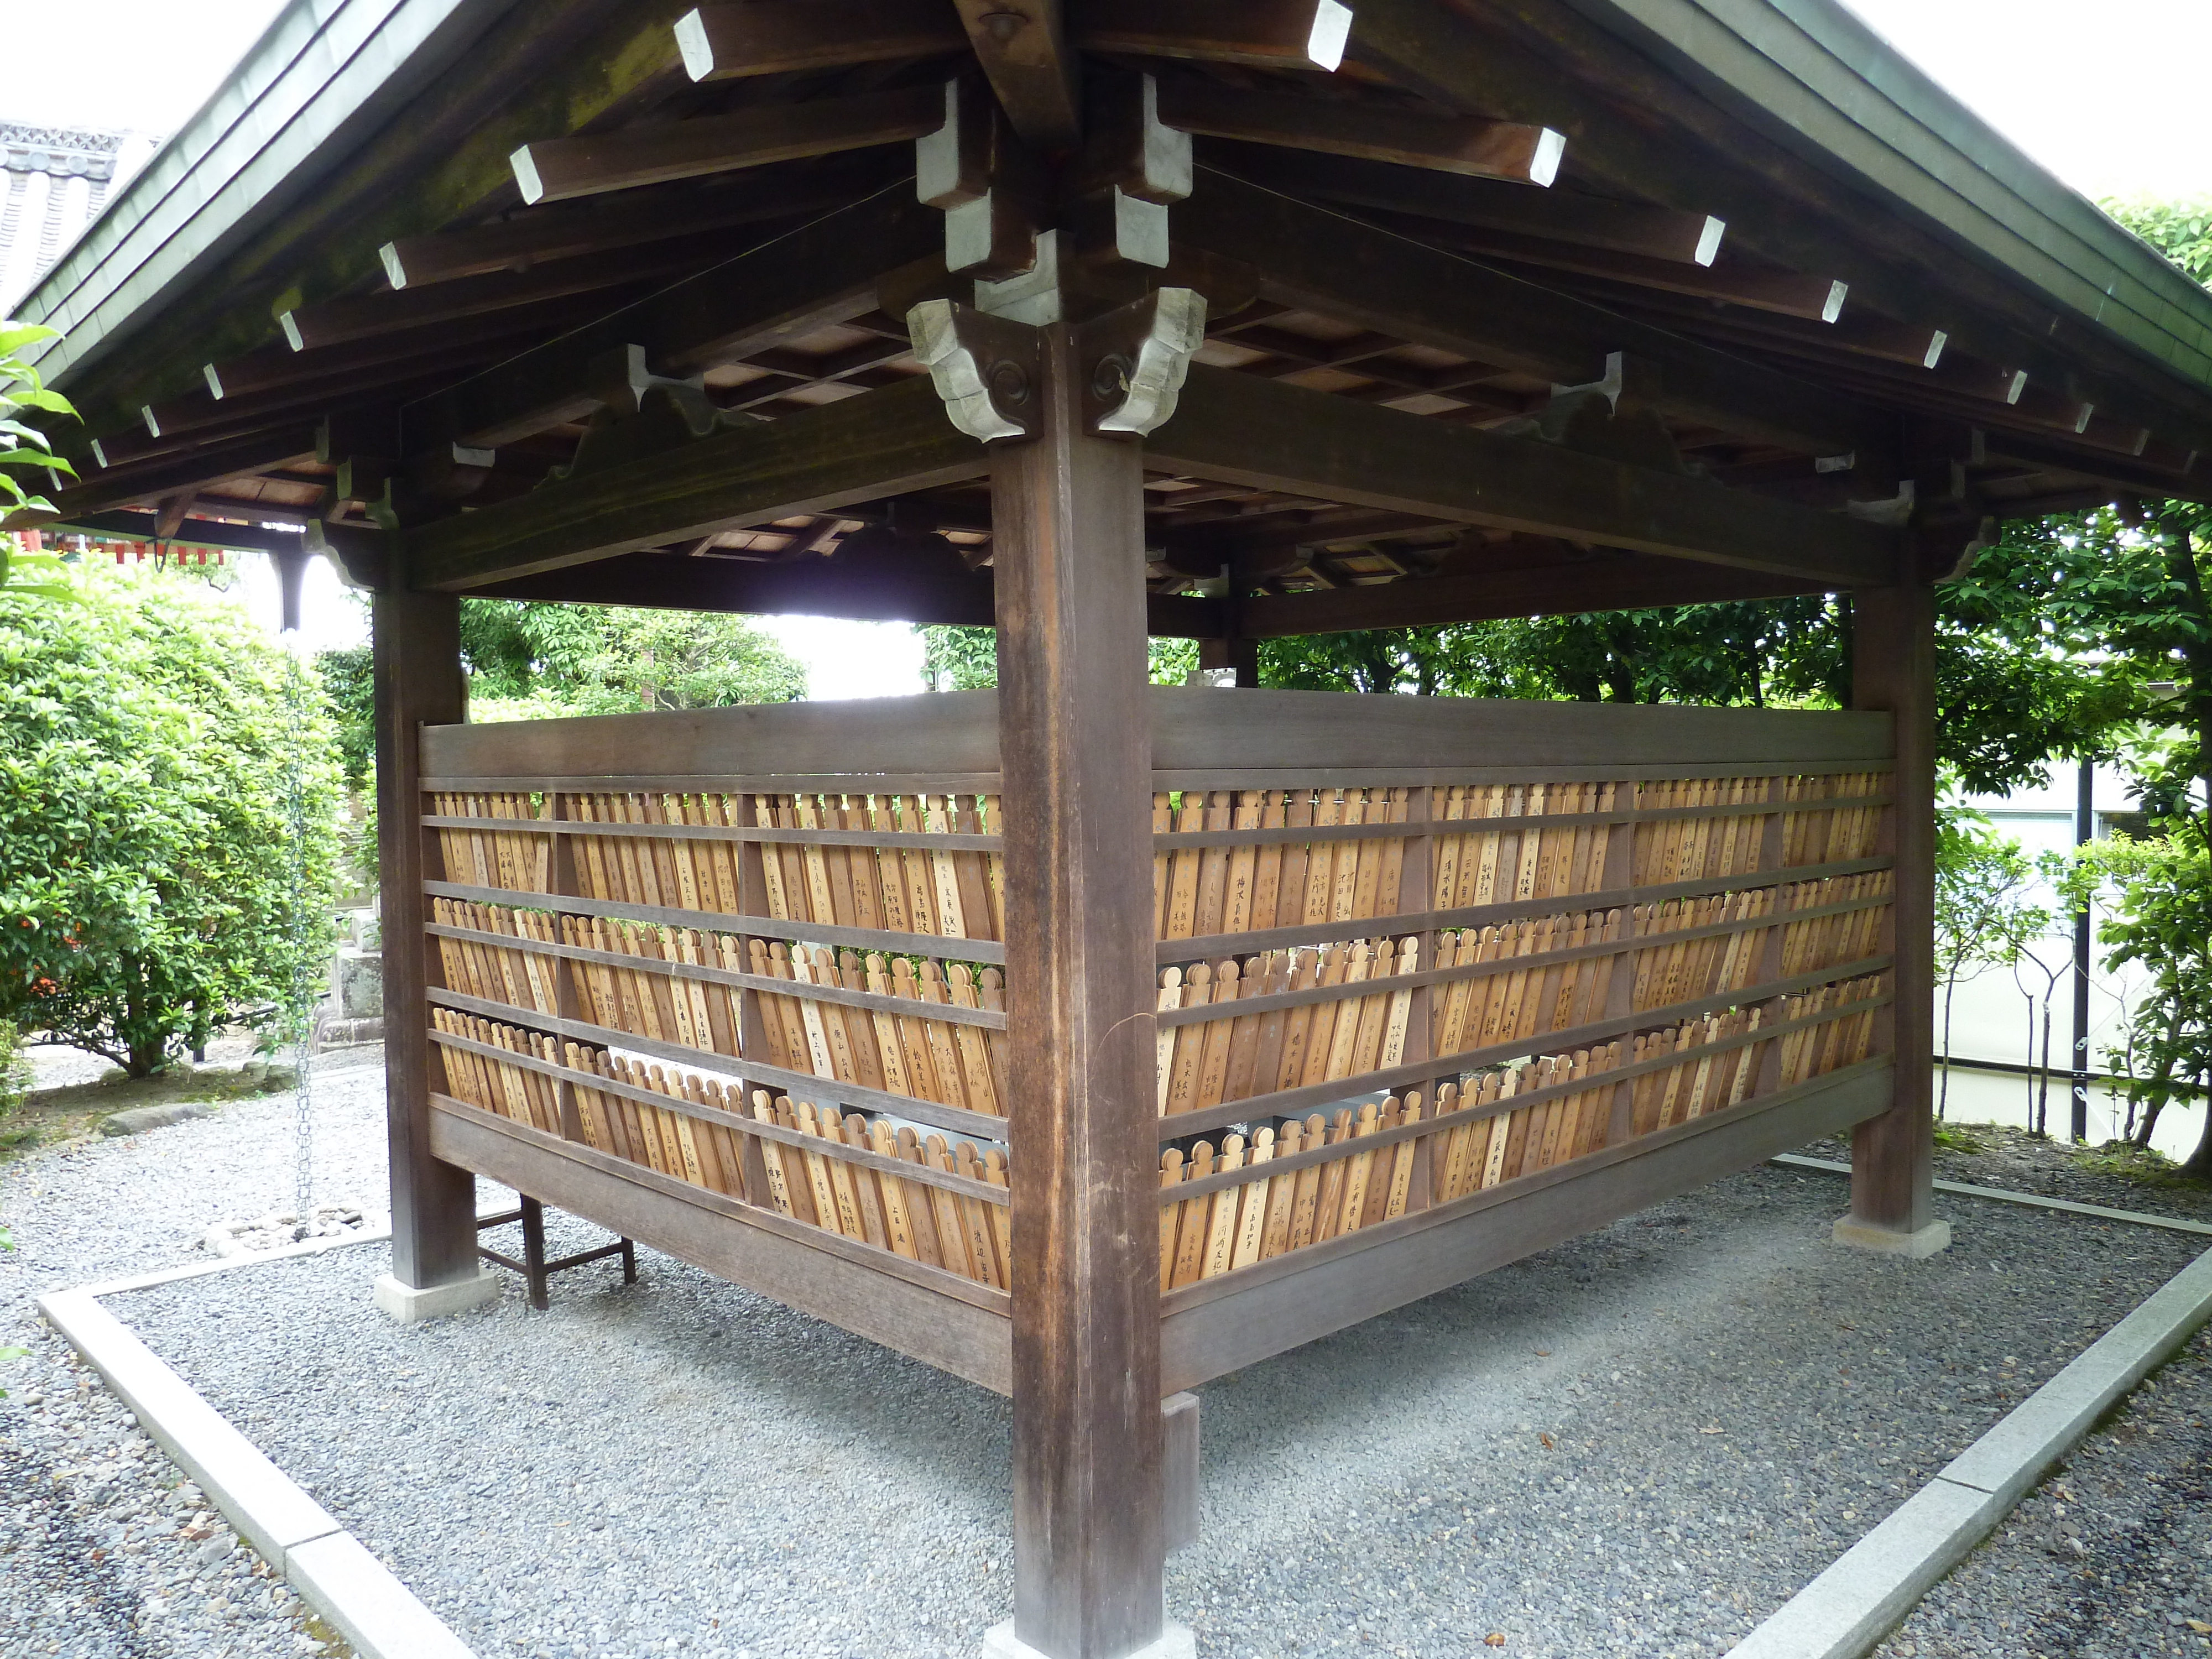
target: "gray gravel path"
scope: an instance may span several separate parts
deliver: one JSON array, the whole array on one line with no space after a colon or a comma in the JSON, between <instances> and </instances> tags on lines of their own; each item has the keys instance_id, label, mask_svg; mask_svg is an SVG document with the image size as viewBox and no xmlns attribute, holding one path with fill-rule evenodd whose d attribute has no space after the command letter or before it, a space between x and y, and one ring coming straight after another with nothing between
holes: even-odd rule
<instances>
[{"instance_id":1,"label":"gray gravel path","mask_svg":"<svg viewBox=\"0 0 2212 1659\"><path fill-rule=\"evenodd\" d=\"M1765 1169L1207 1388L1204 1542L1171 1564L1170 1601L1212 1658L1361 1651L1458 1659L1495 1632L1517 1654L1716 1655L2194 1253L2189 1238L1947 1199L1960 1243L1930 1264L1892 1263L1834 1251L1824 1237L1844 1193L1836 1177ZM559 1280L550 1316L529 1315L515 1291L487 1313L404 1330L373 1312L366 1291L386 1253L374 1245L113 1298L111 1304L491 1659L505 1656L963 1656L1007 1605L1006 1403L647 1252L634 1289L608 1264ZM0 1338L35 1350L1 1376L0 1653L256 1658L325 1651L297 1607L28 1312L40 1290L196 1259L191 1244L215 1218L271 1207L289 1195L289 1101L234 1103L214 1119L0 1167L0 1209L25 1248L0 1260ZM2203 1650L2205 1434L2212 1370L2200 1345L1929 1601L1890 1653L2136 1655ZM380 1074L369 1069L318 1079L319 1195L381 1194ZM1943 1173L2126 1206L2145 1197L2112 1179L2038 1168L2033 1147ZM603 1236L560 1218L556 1249Z\"/></svg>"},{"instance_id":2,"label":"gray gravel path","mask_svg":"<svg viewBox=\"0 0 2212 1659\"><path fill-rule=\"evenodd\" d=\"M1956 1200L1957 1247L1928 1264L1839 1253L1824 1237L1844 1192L1836 1177L1766 1168L1212 1385L1205 1391L1205 1541L1171 1565L1170 1607L1197 1628L1207 1659L1355 1650L1457 1659L1496 1633L1522 1655L1720 1653L2195 1252L2189 1238ZM408 1331L383 1322L366 1297L384 1252L369 1247L116 1298L110 1304L386 1559L483 1654L605 1659L665 1653L884 1659L963 1653L1008 1605L1005 1403L650 1253L632 1289L608 1265L557 1282L550 1315L530 1315L513 1291L495 1310ZM556 1248L599 1236L569 1221Z\"/></svg>"},{"instance_id":3,"label":"gray gravel path","mask_svg":"<svg viewBox=\"0 0 2212 1659\"><path fill-rule=\"evenodd\" d=\"M2074 1457L2022 1504L1990 1540L1929 1596L1878 1653L1878 1659L1979 1659L1985 1656L2027 1656L2027 1659L2125 1659L2212 1651L2212 1335L2201 1332L2176 1359L2153 1376Z\"/></svg>"},{"instance_id":4,"label":"gray gravel path","mask_svg":"<svg viewBox=\"0 0 2212 1659\"><path fill-rule=\"evenodd\" d=\"M298 1655L343 1653L250 1548L237 1544L227 1528L86 1367L37 1319L33 1298L46 1291L202 1259L192 1245L214 1220L290 1205L292 1188L291 1100L289 1096L232 1103L211 1117L124 1139L93 1141L0 1164L0 1219L13 1229L19 1249L0 1255L0 1346L28 1347L25 1359L0 1365L0 1656L100 1659L297 1659ZM319 1194L384 1194L380 1068L327 1068L316 1078Z\"/></svg>"}]
</instances>

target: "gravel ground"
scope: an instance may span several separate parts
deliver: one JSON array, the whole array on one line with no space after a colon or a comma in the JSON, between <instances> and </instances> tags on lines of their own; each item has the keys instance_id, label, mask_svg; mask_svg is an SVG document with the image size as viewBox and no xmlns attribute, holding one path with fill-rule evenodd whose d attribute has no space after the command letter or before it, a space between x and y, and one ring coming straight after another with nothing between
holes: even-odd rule
<instances>
[{"instance_id":1,"label":"gravel ground","mask_svg":"<svg viewBox=\"0 0 2212 1659\"><path fill-rule=\"evenodd\" d=\"M1844 1194L1836 1177L1766 1168L1212 1385L1205 1391L1205 1541L1172 1563L1169 1601L1212 1656L1315 1654L1350 1647L1408 1656L1466 1656L1494 1632L1523 1655L1717 1654L2195 1253L2187 1237L1952 1200L1959 1245L1930 1263L1906 1264L1838 1252L1824 1238ZM110 1302L485 1654L601 1659L662 1652L875 1659L963 1652L1006 1608L1006 1407L990 1396L648 1253L635 1289L607 1265L556 1284L551 1315L531 1316L513 1291L495 1310L409 1331L381 1321L365 1296L383 1252L371 1246ZM556 1249L595 1237L568 1222Z\"/></svg>"},{"instance_id":2,"label":"gravel ground","mask_svg":"<svg viewBox=\"0 0 2212 1659\"><path fill-rule=\"evenodd\" d=\"M2201 1332L2179 1358L2151 1378L2067 1464L2024 1503L1987 1542L1929 1597L1879 1653L1881 1659L1968 1659L1968 1656L2027 1656L2028 1659L2140 1659L2140 1656L2203 1655L2212 1645L2212 1338Z\"/></svg>"},{"instance_id":3,"label":"gravel ground","mask_svg":"<svg viewBox=\"0 0 2212 1659\"><path fill-rule=\"evenodd\" d=\"M11 1659L55 1654L81 1659L274 1659L345 1651L219 1519L86 1367L37 1319L33 1298L49 1290L204 1259L192 1245L215 1220L290 1206L293 1176L290 1096L229 1103L214 1116L123 1139L81 1142L0 1164L0 1219L13 1229L19 1249L0 1255L0 1346L26 1346L27 1357L0 1367L0 1653ZM380 1212L384 1188L380 1069L337 1063L315 1078L318 1195L376 1194ZM106 1064L57 1059L45 1084L88 1081Z\"/></svg>"},{"instance_id":4,"label":"gravel ground","mask_svg":"<svg viewBox=\"0 0 2212 1659\"><path fill-rule=\"evenodd\" d=\"M1459 1659L1494 1633L1522 1655L1719 1654L2195 1252L2189 1237L1946 1198L1959 1243L1933 1262L1905 1264L1837 1252L1824 1238L1844 1192L1837 1177L1767 1167L1206 1388L1204 1540L1170 1563L1170 1603L1212 1659L1352 1650ZM495 1310L424 1327L395 1328L367 1299L385 1249L371 1245L115 1297L108 1302L484 1655L612 1659L663 1653L846 1659L965 1654L1009 1604L1006 1402L646 1251L635 1288L609 1262L556 1280L550 1315L529 1314L514 1286ZM84 1389L27 1308L40 1290L187 1260L207 1224L289 1196L289 1103L276 1099L149 1135L35 1158L0 1171L0 1210L25 1248L0 1261L0 1341L27 1342L0 1424L0 1653L252 1658L331 1650L94 1384ZM2195 1632L2212 1520L2198 1513L2208 1370L2201 1354L2175 1366L1920 1612L1888 1653L2163 1654ZM369 1070L318 1079L319 1196L380 1187L380 1076ZM2143 1191L2031 1144L1945 1159L1946 1177L2030 1188L2050 1182L2081 1200L2204 1212L2201 1194ZM556 1252L605 1237L571 1219L550 1218Z\"/></svg>"}]
</instances>

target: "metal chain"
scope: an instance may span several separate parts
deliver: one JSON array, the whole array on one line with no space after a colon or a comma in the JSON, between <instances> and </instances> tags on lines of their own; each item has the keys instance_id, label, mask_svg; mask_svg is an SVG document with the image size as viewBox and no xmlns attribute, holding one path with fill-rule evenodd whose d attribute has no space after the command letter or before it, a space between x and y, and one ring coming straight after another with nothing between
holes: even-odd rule
<instances>
[{"instance_id":1,"label":"metal chain","mask_svg":"<svg viewBox=\"0 0 2212 1659\"><path fill-rule=\"evenodd\" d=\"M295 1152L295 1212L301 1231L311 1223L313 1194L311 1049L317 992L309 969L318 932L309 901L309 878L306 734L309 728L307 675L298 655L293 655L291 677L292 733L287 775L287 805L293 857L291 907L292 988L287 1013L293 1044L295 1076L294 1120Z\"/></svg>"}]
</instances>

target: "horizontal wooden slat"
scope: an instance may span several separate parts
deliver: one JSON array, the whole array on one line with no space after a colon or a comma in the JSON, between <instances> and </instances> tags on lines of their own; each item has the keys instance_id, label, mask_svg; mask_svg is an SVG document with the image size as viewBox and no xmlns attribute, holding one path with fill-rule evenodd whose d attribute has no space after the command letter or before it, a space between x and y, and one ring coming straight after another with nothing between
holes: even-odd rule
<instances>
[{"instance_id":1,"label":"horizontal wooden slat","mask_svg":"<svg viewBox=\"0 0 2212 1659\"><path fill-rule=\"evenodd\" d=\"M1889 715L1873 712L1778 710L1155 686L1148 694L1155 769L1178 780L1154 787L1206 787L1206 774L1225 775L1214 787L1264 787L1256 775L1272 769L1285 775L1276 787L1308 775L1370 781L1377 772L1403 769L1411 781L1453 781L1506 776L1533 782L1577 775L1649 778L1860 769L1887 764L1893 750ZM972 793L997 787L997 693L978 691L425 728L422 746L426 789L716 789L790 792L806 776L842 793L913 793L896 785L957 773ZM1328 757L1357 757L1358 767L1328 767Z\"/></svg>"},{"instance_id":2,"label":"horizontal wooden slat","mask_svg":"<svg viewBox=\"0 0 2212 1659\"><path fill-rule=\"evenodd\" d=\"M784 1092L888 1114L957 1133L1004 1139L1007 1128L1006 1120L934 1102L784 1068L751 1058L726 1054L483 999L434 986L428 992L430 1001L489 1019L654 1057L769 1085ZM501 1054L521 1064L532 1057L501 1049Z\"/></svg>"},{"instance_id":3,"label":"horizontal wooden slat","mask_svg":"<svg viewBox=\"0 0 2212 1659\"><path fill-rule=\"evenodd\" d=\"M1326 943L1385 933L1397 934L1487 925L1574 910L1603 909L1861 873L1891 867L1893 861L1885 854L1866 858L1698 878L1678 882L1386 916L1363 917L1245 932L1163 940L1156 945L1155 962L1162 966L1289 946Z\"/></svg>"},{"instance_id":4,"label":"horizontal wooden slat","mask_svg":"<svg viewBox=\"0 0 2212 1659\"><path fill-rule=\"evenodd\" d=\"M934 956L975 963L1003 965L1006 952L1001 941L945 935L911 933L844 927L829 923L790 921L765 916L694 910L511 889L434 881L423 884L426 895L496 904L523 904L543 910L650 922L675 927L851 948Z\"/></svg>"},{"instance_id":5,"label":"horizontal wooden slat","mask_svg":"<svg viewBox=\"0 0 2212 1659\"><path fill-rule=\"evenodd\" d=\"M861 775L818 774L611 775L604 776L538 775L522 774L426 775L422 781L422 793L628 793L752 794L827 793L859 794L998 793L1000 776L997 772L872 772Z\"/></svg>"},{"instance_id":6,"label":"horizontal wooden slat","mask_svg":"<svg viewBox=\"0 0 2212 1659\"><path fill-rule=\"evenodd\" d=\"M429 1035L434 1042L499 1062L513 1063L549 1077L771 1141L942 1188L985 1202L1005 1206L1007 1189L944 1170L886 1158L872 1150L758 1120L748 1115L729 1113L681 1096L667 1095L617 1079L604 1077L434 1028Z\"/></svg>"},{"instance_id":7,"label":"horizontal wooden slat","mask_svg":"<svg viewBox=\"0 0 2212 1659\"><path fill-rule=\"evenodd\" d=\"M1156 1012L1155 1025L1162 1029L1264 1013L1278 1010L1534 969L1610 956L1625 956L1704 939L1820 920L1893 903L1894 895L1884 894L1799 910L1786 910L1558 949L1334 985L1237 998L1231 1000ZM1397 917L1380 916L1361 919L1378 924L1371 936L1396 937L1422 930L1396 926ZM1553 914L1571 915L1601 908L1574 904L1581 896L1569 895L1553 900Z\"/></svg>"},{"instance_id":8,"label":"horizontal wooden slat","mask_svg":"<svg viewBox=\"0 0 2212 1659\"><path fill-rule=\"evenodd\" d=\"M572 818L503 818L428 815L420 820L425 827L471 829L502 832L523 831L561 835L654 837L662 839L875 848L903 848L941 851L1001 851L1003 842L1000 836L957 832L901 832L702 824L611 822Z\"/></svg>"},{"instance_id":9,"label":"horizontal wooden slat","mask_svg":"<svg viewBox=\"0 0 2212 1659\"><path fill-rule=\"evenodd\" d=\"M1881 955L1764 983L1503 1042L1163 1116L1159 1120L1159 1140L1169 1141L1231 1124L1300 1113L1370 1094L1423 1084L1441 1075L1476 1070L1522 1057L1589 1047L1636 1030L1740 1007L1882 971L1893 965L1893 957Z\"/></svg>"},{"instance_id":10,"label":"horizontal wooden slat","mask_svg":"<svg viewBox=\"0 0 2212 1659\"><path fill-rule=\"evenodd\" d=\"M539 955L656 973L667 976L851 1006L901 1016L998 1030L1007 1029L1004 1012L851 990L847 988L734 971L668 958L602 951L509 934L430 923L423 930L428 935L464 940L492 948L514 949ZM720 930L742 936L742 929Z\"/></svg>"},{"instance_id":11,"label":"horizontal wooden slat","mask_svg":"<svg viewBox=\"0 0 2212 1659\"><path fill-rule=\"evenodd\" d=\"M1870 1011L1893 1000L1886 994L1842 1003L1794 1018L1747 1030L1562 1081L1372 1132L1354 1140L1327 1143L1276 1156L1261 1164L1248 1164L1160 1188L1160 1202L1164 1206L1409 1139L1417 1139L1575 1096L1590 1093L1656 1072L1697 1064L1719 1055Z\"/></svg>"},{"instance_id":12,"label":"horizontal wooden slat","mask_svg":"<svg viewBox=\"0 0 2212 1659\"><path fill-rule=\"evenodd\" d=\"M1620 781L1630 778L1643 782L1790 774L1810 776L1887 769L1888 759L1844 759L1620 765L1544 765L1534 763L1498 766L1406 765L1371 768L1324 766L1159 769L1152 775L1155 791L1268 789L1274 788L1413 787ZM1216 695L1248 695L1219 689Z\"/></svg>"},{"instance_id":13,"label":"horizontal wooden slat","mask_svg":"<svg viewBox=\"0 0 2212 1659\"><path fill-rule=\"evenodd\" d=\"M1187 1389L1470 1279L1879 1114L1890 1102L1891 1064L1879 1058L1428 1210L1171 1291L1163 1298L1163 1389Z\"/></svg>"},{"instance_id":14,"label":"horizontal wooden slat","mask_svg":"<svg viewBox=\"0 0 2212 1659\"><path fill-rule=\"evenodd\" d=\"M715 1276L1003 1395L1011 1393L1011 1329L1006 1294L980 1285L922 1282L908 1272L927 1267L893 1256L890 1266L860 1257L865 1246L757 1211L735 1200L450 1100L434 1097L429 1121L432 1155L658 1249Z\"/></svg>"},{"instance_id":15,"label":"horizontal wooden slat","mask_svg":"<svg viewBox=\"0 0 2212 1659\"><path fill-rule=\"evenodd\" d=\"M995 692L945 692L896 698L798 702L499 724L427 727L421 744L426 789L447 787L461 778L556 781L580 793L610 786L616 778L674 789L678 774L686 781L805 773L835 777L851 792L866 792L872 774L998 773L997 696Z\"/></svg>"},{"instance_id":16,"label":"horizontal wooden slat","mask_svg":"<svg viewBox=\"0 0 2212 1659\"><path fill-rule=\"evenodd\" d=\"M1886 794L1788 801L1770 799L1750 802L1573 813L1530 813L1353 824L1279 826L1236 830L1162 832L1152 836L1155 849L1354 841L1384 838L1580 827L1878 807L1891 805L1893 798ZM467 820L474 826L507 828L512 820ZM780 832L758 832L771 840ZM426 824L448 821L425 818Z\"/></svg>"}]
</instances>

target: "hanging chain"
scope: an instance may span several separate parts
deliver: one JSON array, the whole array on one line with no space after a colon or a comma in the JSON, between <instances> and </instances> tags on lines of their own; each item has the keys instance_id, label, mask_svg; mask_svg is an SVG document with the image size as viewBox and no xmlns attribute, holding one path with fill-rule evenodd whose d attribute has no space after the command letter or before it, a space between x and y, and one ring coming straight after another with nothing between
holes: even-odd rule
<instances>
[{"instance_id":1,"label":"hanging chain","mask_svg":"<svg viewBox=\"0 0 2212 1659\"><path fill-rule=\"evenodd\" d=\"M310 902L306 738L310 726L306 670L295 653L291 672L292 735L287 775L287 809L293 859L290 928L292 981L287 1023L293 1046L295 1076L294 1121L295 1143L295 1212L301 1234L313 1220L311 1052L317 991L310 964L319 953L316 917Z\"/></svg>"}]
</instances>

